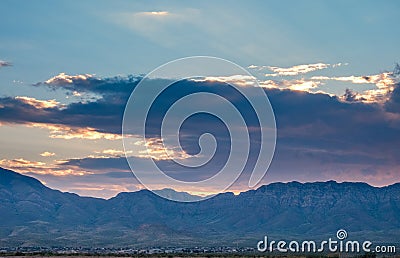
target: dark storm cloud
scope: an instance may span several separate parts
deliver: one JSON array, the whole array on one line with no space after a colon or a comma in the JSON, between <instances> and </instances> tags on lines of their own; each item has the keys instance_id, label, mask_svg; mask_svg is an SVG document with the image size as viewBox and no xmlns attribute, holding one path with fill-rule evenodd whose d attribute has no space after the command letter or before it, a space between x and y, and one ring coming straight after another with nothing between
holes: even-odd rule
<instances>
[{"instance_id":1,"label":"dark storm cloud","mask_svg":"<svg viewBox=\"0 0 400 258\"><path fill-rule=\"evenodd\" d=\"M398 151L400 144L400 88L397 84L387 102L383 104L353 101L351 92L347 92L347 101L340 100L338 97L320 93L311 93L299 91L272 89L265 89L274 110L277 124L277 150L271 169L278 171L296 170L300 164L314 173L342 166L356 166L361 173L371 175L368 171L373 165L381 169L387 166L400 166L400 155ZM101 97L93 101L73 103L63 106L40 108L15 98L0 98L0 121L8 123L46 123L82 127L94 127L98 132L120 133L124 108L131 92L138 83L138 77L102 79L91 77L83 78L75 77L39 84L54 88L61 88L70 91L95 93ZM198 115L182 125L181 140L184 150L191 154L199 152L198 140L201 134L210 132L217 136L220 148L217 152L216 159L205 167L197 169L194 174L179 172L169 159L157 162L179 180L187 177L206 178L217 170L226 158L226 152L229 148L230 139L225 127L214 118L206 115ZM164 92L150 112L152 115L147 124L148 137L160 136L160 122L171 103L191 92L206 91L221 95L234 103L246 118L247 125L257 128L258 122L253 113L248 111L248 104L221 83L184 81ZM130 171L124 158L85 158L69 160L62 165L82 168L115 171ZM252 141L258 141L256 136ZM257 149L250 149L256 153Z\"/></svg>"},{"instance_id":2,"label":"dark storm cloud","mask_svg":"<svg viewBox=\"0 0 400 258\"><path fill-rule=\"evenodd\" d=\"M123 101L115 102L114 103L108 102L104 99L101 99L95 102L83 103L82 102L70 104L64 108L65 107L59 107L39 108L29 104L22 100L8 97L0 98L0 121L4 123L18 123L22 124L31 123L54 124L59 124L68 126L83 127L91 127L100 132L121 133L121 124L124 105Z\"/></svg>"},{"instance_id":3,"label":"dark storm cloud","mask_svg":"<svg viewBox=\"0 0 400 258\"><path fill-rule=\"evenodd\" d=\"M77 79L72 83L60 82L53 84L40 83L36 85L45 85L54 89L59 88L67 90L69 92L88 92L96 94L100 97L93 101L83 101L72 103L67 105L44 107L35 105L23 99L7 97L0 98L0 121L6 123L32 123L55 124L78 127L89 127L94 128L99 132L121 134L121 124L124 108L131 92L137 83L137 79L130 77L123 79L116 77L115 78L103 79L90 78L85 80Z\"/></svg>"},{"instance_id":4,"label":"dark storm cloud","mask_svg":"<svg viewBox=\"0 0 400 258\"><path fill-rule=\"evenodd\" d=\"M382 169L386 166L399 165L400 158L397 150L400 145L400 130L387 115L387 111L378 104L350 103L340 101L337 97L333 97L323 94L315 94L285 90L266 90L275 112L278 131L278 137L276 154L271 167L271 171L279 171L285 173L289 171L298 171L299 167L307 168L310 174L319 174L322 170L344 169L355 165L364 175L372 165ZM224 139L223 133L217 142L222 145L220 152L217 151L215 162L189 172L183 169L178 169L170 160L158 161L159 167L168 174L177 179L183 180L207 178L215 174L225 162L229 139ZM212 119L208 121L199 117L199 121L193 120L194 124L183 126L184 135L182 143L185 150L189 152L198 153L198 136L212 128L217 136L224 127L219 128ZM65 164L78 166L87 169L101 169L105 167L111 169L126 169L124 158L110 159L97 159L72 160ZM245 176L251 172L250 166L245 172ZM141 162L141 158L136 158L135 162Z\"/></svg>"}]
</instances>

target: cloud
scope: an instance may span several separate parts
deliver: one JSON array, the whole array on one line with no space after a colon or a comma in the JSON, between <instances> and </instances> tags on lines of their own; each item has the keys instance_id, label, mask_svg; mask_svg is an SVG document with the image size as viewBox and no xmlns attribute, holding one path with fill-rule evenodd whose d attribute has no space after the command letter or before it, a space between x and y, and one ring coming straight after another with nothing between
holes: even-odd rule
<instances>
[{"instance_id":1,"label":"cloud","mask_svg":"<svg viewBox=\"0 0 400 258\"><path fill-rule=\"evenodd\" d=\"M67 167L71 169L83 170L88 171L93 171L91 172L98 171L96 172L102 171L103 173L111 171L127 172L131 171L129 167L125 157L86 157L84 158L76 158L64 160L58 162L58 166L63 167Z\"/></svg>"},{"instance_id":2,"label":"cloud","mask_svg":"<svg viewBox=\"0 0 400 258\"><path fill-rule=\"evenodd\" d=\"M116 95L121 94L125 94L132 91L133 87L140 81L141 77L139 76L131 76L124 77L118 76L107 78L103 78L97 77L93 74L86 74L68 75L64 73L61 73L43 82L38 82L33 85L36 86L46 86L54 90L59 89L63 89L68 91L78 96L82 92L99 94L99 95L104 97L107 94L111 94Z\"/></svg>"},{"instance_id":3,"label":"cloud","mask_svg":"<svg viewBox=\"0 0 400 258\"><path fill-rule=\"evenodd\" d=\"M254 76L238 75L234 75L230 76L221 76L215 77L211 76L202 78L198 78L190 79L191 81L198 82L209 82L230 83L240 86L244 87L251 86L256 86L254 82L255 82L256 78Z\"/></svg>"},{"instance_id":4,"label":"cloud","mask_svg":"<svg viewBox=\"0 0 400 258\"><path fill-rule=\"evenodd\" d=\"M371 75L363 75L357 76L353 75L347 76L318 76L304 77L297 79L276 79L260 80L259 83L262 87L269 88L288 89L298 91L303 91L313 93L324 93L332 96L334 95L320 89L324 85L329 81L335 81L352 84L374 84L377 88L365 90L358 92L351 88L351 84L339 99L343 101L356 101L368 103L377 103L382 104L388 101L396 85L399 81L399 78L395 76L395 72L382 72L382 73ZM271 74L265 74L265 76L270 77L292 76L303 75L313 71L325 69L330 67L333 68L338 67L343 65L347 65L347 63L328 64L324 63L318 63L314 64L308 64L293 66L288 68L284 68L272 66L262 66L250 65L248 68L259 72L267 69L275 72Z\"/></svg>"},{"instance_id":5,"label":"cloud","mask_svg":"<svg viewBox=\"0 0 400 258\"><path fill-rule=\"evenodd\" d=\"M142 12L136 13L136 15L153 16L166 16L171 14L167 11L152 11L150 12Z\"/></svg>"},{"instance_id":6,"label":"cloud","mask_svg":"<svg viewBox=\"0 0 400 258\"><path fill-rule=\"evenodd\" d=\"M109 149L108 149L98 152L95 153L107 154L105 155L116 156L123 156L125 155L125 151L121 150Z\"/></svg>"},{"instance_id":7,"label":"cloud","mask_svg":"<svg viewBox=\"0 0 400 258\"><path fill-rule=\"evenodd\" d=\"M349 82L355 84L375 84L376 89L366 90L360 93L353 92L354 96L353 100L372 103L374 102L379 103L383 103L389 100L390 96L399 80L395 77L393 72L384 72L382 73L373 75L357 76L345 76L337 77L319 76L315 76L311 77L312 80L316 80L323 81L331 80L345 82Z\"/></svg>"},{"instance_id":8,"label":"cloud","mask_svg":"<svg viewBox=\"0 0 400 258\"><path fill-rule=\"evenodd\" d=\"M302 92L295 92L287 90L269 90L269 97L274 109L278 127L278 134L277 149L267 178L278 180L284 178L295 180L306 181L312 178L319 178L319 180L338 179L344 179L352 181L366 181L375 185L383 185L398 182L400 178L398 173L392 173L400 168L399 156L396 149L400 142L400 116L393 116L383 107L373 103L353 102L347 103L336 97L323 94L313 94ZM359 172L372 165L376 166L377 176L366 179ZM387 171L392 171L389 175L385 175Z\"/></svg>"},{"instance_id":9,"label":"cloud","mask_svg":"<svg viewBox=\"0 0 400 258\"><path fill-rule=\"evenodd\" d=\"M62 107L62 105L54 99L52 100L38 100L34 98L30 97L18 96L14 98L17 100L19 100L26 104L30 105L37 109L44 109L58 107Z\"/></svg>"},{"instance_id":10,"label":"cloud","mask_svg":"<svg viewBox=\"0 0 400 258\"><path fill-rule=\"evenodd\" d=\"M303 79L296 79L294 80L267 80L261 81L259 82L260 86L269 89L288 89L296 91L300 91L311 92L317 88L322 84L320 81L309 80Z\"/></svg>"},{"instance_id":11,"label":"cloud","mask_svg":"<svg viewBox=\"0 0 400 258\"><path fill-rule=\"evenodd\" d=\"M40 156L45 157L51 157L57 155L53 152L50 152L46 151L42 153L41 152Z\"/></svg>"},{"instance_id":12,"label":"cloud","mask_svg":"<svg viewBox=\"0 0 400 258\"><path fill-rule=\"evenodd\" d=\"M131 171L125 168L123 171L119 169L117 171L109 170L102 172L104 170L94 169L83 169L79 166L75 165L63 165L66 161L59 161L55 164L51 164L39 161L32 161L22 158L7 160L9 159L4 159L0 160L0 166L9 169L37 178L44 184L49 187L64 191L77 193L84 196L92 196L106 198L110 198L123 191L136 191L142 187L134 177ZM102 159L87 158L90 160L96 160L103 164ZM119 161L126 166L126 160L121 158Z\"/></svg>"},{"instance_id":13,"label":"cloud","mask_svg":"<svg viewBox=\"0 0 400 258\"><path fill-rule=\"evenodd\" d=\"M0 61L0 68L3 67L8 67L12 66L12 63L10 62L5 61L1 60Z\"/></svg>"},{"instance_id":14,"label":"cloud","mask_svg":"<svg viewBox=\"0 0 400 258\"><path fill-rule=\"evenodd\" d=\"M269 98L275 113L278 132L277 151L269 173L265 180L292 180L309 181L346 178L363 179L361 176L372 167L376 172L375 180L372 173L368 174L369 183L374 184L394 183L400 179L395 169L400 169L398 149L400 145L400 90L396 79L392 80L389 74L383 73L379 75L356 79L351 77L339 82L367 81L387 91L382 103L363 101L358 94L350 90L343 97L317 92L318 88L330 79L320 78L304 78L289 80L262 80L261 85ZM149 113L147 143L138 142L136 148L148 148L150 152L130 153L135 162L143 162L144 158L153 157L161 168L165 168L167 174L181 180L205 179L213 175L224 165L230 145L229 133L223 123L214 117L203 115L193 116L182 124L180 138L183 152L173 148L167 154L160 142L160 124L165 113L174 102L182 97L195 92L209 92L222 96L233 103L244 116L249 127L260 130L256 117L250 109L248 103L225 83L233 80L246 82L246 78L226 78L208 78L209 80L185 80L175 84L158 97ZM0 99L0 122L4 124L15 123L47 128L51 137L67 139L79 138L104 139L120 139L122 117L127 99L137 84L138 77L95 78L95 76L82 78L68 77L73 82L53 83L40 83L35 87L47 87L61 89L71 93L75 92L96 94L98 98L85 102L77 102L64 105L52 101L32 100L28 97L18 98L5 97ZM68 158L55 164L28 163L24 165L22 160L2 161L2 164L17 168L21 171L34 172L37 165L37 173L46 174L70 175L104 174L110 172L128 173L130 169L121 150L114 147L96 152L97 156ZM199 138L204 133L213 133L218 144L215 157L205 166L189 172L172 162L171 158L189 159L200 151ZM242 184L251 171L251 165L245 169L244 177L239 180L238 185ZM218 110L221 104L207 101L207 105ZM255 133L250 140L257 143L257 138ZM134 134L139 128L132 128ZM104 175L102 183L108 179ZM138 96L139 101L143 96Z\"/></svg>"},{"instance_id":15,"label":"cloud","mask_svg":"<svg viewBox=\"0 0 400 258\"><path fill-rule=\"evenodd\" d=\"M95 128L85 127L71 127L59 124L32 123L27 126L43 128L49 129L50 133L49 137L51 138L64 139L68 140L73 139L81 139L96 140L100 139L113 140L118 140L122 139L122 135L111 133L106 133L98 132Z\"/></svg>"},{"instance_id":16,"label":"cloud","mask_svg":"<svg viewBox=\"0 0 400 258\"><path fill-rule=\"evenodd\" d=\"M389 115L387 111L380 106L370 103L343 101L340 97L319 93L309 93L305 91L295 91L290 86L295 84L287 82L285 89L271 88L265 88L275 112L278 128L277 152L270 171L271 175L280 174L283 178L307 181L321 179L344 178L344 171L355 174L355 180L361 171L372 165L377 166L380 183L392 183L399 179L394 173L389 176L382 176L385 170L400 167L397 149L400 143L398 122L400 118ZM173 156L167 156L160 141L150 137L148 143L138 142L140 146L149 147L151 157L159 161L159 166L165 169L166 173L181 180L202 179L211 177L224 163L226 150L229 146L229 136L223 132L223 127L208 117L202 117L182 127L182 134L181 143L186 155L198 152L198 136L211 129L216 138L220 148L216 153L216 159L206 167L202 167L190 172L177 166L171 162L171 158L177 158L180 154ZM222 94L227 94L228 99L235 99L224 87L214 82L186 82L180 92L173 88L155 105L163 108L154 110L156 114L162 117L164 108L168 109L167 103L172 102L181 95L186 95L192 88L201 90L206 89ZM90 158L70 160L63 165L75 166L79 169L96 170L122 170L127 169L124 158L99 158ZM139 162L143 159L149 157L147 152L142 152L143 156L134 157L135 162ZM150 123L150 131L157 127L157 123ZM369 183L373 184L379 182L370 177ZM244 103L235 102L239 108L243 108ZM245 170L244 178L250 174L250 170ZM300 85L304 82L296 82ZM181 158L189 158L188 155ZM268 174L265 180L269 180ZM249 123L255 122L250 119Z\"/></svg>"},{"instance_id":17,"label":"cloud","mask_svg":"<svg viewBox=\"0 0 400 258\"><path fill-rule=\"evenodd\" d=\"M19 159L8 160L4 159L0 160L0 164L3 166L14 167L39 167L45 165L45 162L29 161L22 158L17 158Z\"/></svg>"},{"instance_id":18,"label":"cloud","mask_svg":"<svg viewBox=\"0 0 400 258\"><path fill-rule=\"evenodd\" d=\"M268 66L269 69L275 73L273 76L277 75L286 76L293 76L295 75L308 73L317 70L325 69L329 67L329 64L319 63L315 63L317 64L313 64L299 65L287 68ZM265 76L271 76L269 75L265 74L267 75Z\"/></svg>"},{"instance_id":19,"label":"cloud","mask_svg":"<svg viewBox=\"0 0 400 258\"><path fill-rule=\"evenodd\" d=\"M59 85L63 85L81 82L81 83L86 81L90 78L94 78L92 74L72 75L68 75L64 73L61 73L45 81L44 83L48 85L52 85L54 86Z\"/></svg>"},{"instance_id":20,"label":"cloud","mask_svg":"<svg viewBox=\"0 0 400 258\"><path fill-rule=\"evenodd\" d=\"M22 173L26 174L27 173L34 173L44 175L64 176L69 175L74 175L81 176L88 173L87 171L80 169L76 167L73 169L65 167L58 166L53 164L49 164L44 162L38 161L33 161L27 160L23 158L19 158L15 159L4 159L0 160L0 166L9 169Z\"/></svg>"},{"instance_id":21,"label":"cloud","mask_svg":"<svg viewBox=\"0 0 400 258\"><path fill-rule=\"evenodd\" d=\"M93 77L89 77L84 80L79 76L67 77L73 82L62 83L58 80L50 80L52 83L39 83L35 84L36 87L43 86L53 89L60 89L72 94L84 93L96 95L98 97L85 101L80 101L67 104L61 104L54 100L39 100L29 97L6 97L0 98L0 123L5 124L23 124L46 127L53 131L53 137L69 139L74 138L80 138L97 139L101 138L110 139L120 139L122 118L125 106L130 94L138 82L138 78L130 76L125 78L117 77L102 79Z\"/></svg>"},{"instance_id":22,"label":"cloud","mask_svg":"<svg viewBox=\"0 0 400 258\"><path fill-rule=\"evenodd\" d=\"M400 114L400 83L397 83L394 88L392 92L390 94L388 101L384 103L385 109L393 114ZM397 120L397 115L396 118ZM399 75L396 76L399 76L400 74Z\"/></svg>"},{"instance_id":23,"label":"cloud","mask_svg":"<svg viewBox=\"0 0 400 258\"><path fill-rule=\"evenodd\" d=\"M394 81L391 72L385 72L383 73L374 75L356 76L345 76L337 77L319 76L315 76L311 77L311 79L320 80L334 80L339 81L350 82L356 84L369 84L367 83L375 84L379 87L385 87L389 84L393 84Z\"/></svg>"},{"instance_id":24,"label":"cloud","mask_svg":"<svg viewBox=\"0 0 400 258\"><path fill-rule=\"evenodd\" d=\"M150 139L146 139L146 142L142 141L138 141L134 144L137 146L143 146L142 150L139 150L139 153L134 156L141 158L149 158L157 160L173 160L186 159L192 156L183 151L178 150L177 146L174 147L170 146L166 147L161 139L157 138L152 138L154 139L148 138Z\"/></svg>"},{"instance_id":25,"label":"cloud","mask_svg":"<svg viewBox=\"0 0 400 258\"><path fill-rule=\"evenodd\" d=\"M125 157L86 157L82 158L76 158L60 161L57 165L60 167L67 168L71 170L86 171L85 175L88 174L106 174L109 176L125 178L130 178L134 177ZM223 161L218 164L215 162L211 165L189 169L182 167L178 170L175 162L170 159L160 159L155 161L160 169L167 175L178 180L189 181L203 180L211 177L216 174L223 165ZM131 162L137 166L148 163L148 157L144 157L130 156L129 158ZM153 167L149 167L139 172L144 173L148 173L152 172ZM122 174L116 174L108 175L108 171L119 172ZM133 170L135 173L135 165L133 165Z\"/></svg>"},{"instance_id":26,"label":"cloud","mask_svg":"<svg viewBox=\"0 0 400 258\"><path fill-rule=\"evenodd\" d=\"M0 112L1 116L0 120L1 124L24 124L31 127L47 128L50 132L49 138L70 139L84 139L95 140L99 139L118 140L122 138L121 133L121 122L124 105L122 101L119 103L108 103L103 99L97 102L81 103L83 102L68 104L70 105L61 104L55 100L38 100L34 98L18 96L14 98L8 97L0 98ZM117 115L109 113L115 110L118 110ZM96 113L96 107L98 112L104 111L104 113ZM108 124L107 128L103 128L105 124Z\"/></svg>"},{"instance_id":27,"label":"cloud","mask_svg":"<svg viewBox=\"0 0 400 258\"><path fill-rule=\"evenodd\" d=\"M273 72L275 72L271 74L266 74L264 75L268 77L285 76L295 76L300 74L304 74L315 71L325 69L331 67L338 67L346 64L339 63L335 64L317 63L313 63L315 64L306 64L298 65L286 68L279 67L275 66L261 66L251 65L247 67L250 69L254 69L258 71L261 71L267 69Z\"/></svg>"}]
</instances>

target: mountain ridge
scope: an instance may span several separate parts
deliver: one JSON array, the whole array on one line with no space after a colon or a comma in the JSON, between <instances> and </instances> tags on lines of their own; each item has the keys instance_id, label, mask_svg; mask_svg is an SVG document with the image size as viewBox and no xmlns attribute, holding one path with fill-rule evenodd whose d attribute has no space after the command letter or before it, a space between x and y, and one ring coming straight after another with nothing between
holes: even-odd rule
<instances>
[{"instance_id":1,"label":"mountain ridge","mask_svg":"<svg viewBox=\"0 0 400 258\"><path fill-rule=\"evenodd\" d=\"M357 237L374 236L378 242L391 242L400 239L400 183L382 187L374 187L362 182L338 183L334 181L311 183L290 182L286 183L273 183L235 195L230 192L219 194L212 198L195 203L182 203L166 200L147 190L120 193L109 199L82 197L72 193L65 193L48 188L35 179L9 170L0 169L0 213L4 219L0 224L0 246L69 246L73 245L88 246L106 246L110 247L176 245L182 246L197 245L222 245L234 242L241 245L253 245L266 234L284 238L292 237L303 238L312 237L317 239L334 235L339 228L346 228L351 236Z\"/></svg>"}]
</instances>

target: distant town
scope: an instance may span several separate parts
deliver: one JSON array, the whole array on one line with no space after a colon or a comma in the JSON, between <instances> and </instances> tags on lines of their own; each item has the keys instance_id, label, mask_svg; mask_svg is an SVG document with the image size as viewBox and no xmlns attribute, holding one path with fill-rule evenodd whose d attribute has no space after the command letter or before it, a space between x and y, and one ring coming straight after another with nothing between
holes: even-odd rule
<instances>
[{"instance_id":1,"label":"distant town","mask_svg":"<svg viewBox=\"0 0 400 258\"><path fill-rule=\"evenodd\" d=\"M106 255L121 256L142 255L171 254L195 255L196 254L251 254L255 255L258 251L254 248L246 247L236 247L223 246L219 247L188 247L184 248L180 247L158 247L136 248L96 248L74 247L53 247L49 248L41 247L12 247L8 248L0 247L0 256L5 255L9 256L13 255L17 256L36 255L87 255L91 256L96 255L102 256Z\"/></svg>"}]
</instances>

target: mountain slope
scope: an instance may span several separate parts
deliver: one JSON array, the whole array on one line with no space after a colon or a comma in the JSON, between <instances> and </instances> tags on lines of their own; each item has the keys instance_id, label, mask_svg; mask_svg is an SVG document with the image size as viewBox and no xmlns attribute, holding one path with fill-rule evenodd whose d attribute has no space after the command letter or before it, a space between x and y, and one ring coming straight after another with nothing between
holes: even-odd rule
<instances>
[{"instance_id":1,"label":"mountain slope","mask_svg":"<svg viewBox=\"0 0 400 258\"><path fill-rule=\"evenodd\" d=\"M208 245L222 245L236 243L252 246L266 234L287 239L291 237L302 238L312 237L316 239L334 235L339 228L345 228L350 235L362 238L366 236L385 242L393 242L400 239L400 184L379 188L373 187L363 183L337 183L333 181L317 183L274 183L236 196L231 193L225 193L201 202L191 203L181 203L165 200L146 190L130 193L122 193L108 200L85 197L49 189L37 180L8 170L0 169L0 212L2 219L0 223L0 246L56 246L113 246Z\"/></svg>"}]
</instances>

